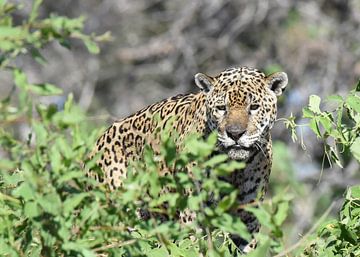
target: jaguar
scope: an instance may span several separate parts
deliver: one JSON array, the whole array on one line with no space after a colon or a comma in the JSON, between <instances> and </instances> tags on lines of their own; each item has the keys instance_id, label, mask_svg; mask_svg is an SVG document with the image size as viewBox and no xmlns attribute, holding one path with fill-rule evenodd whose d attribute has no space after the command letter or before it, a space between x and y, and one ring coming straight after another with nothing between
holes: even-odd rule
<instances>
[{"instance_id":1,"label":"jaguar","mask_svg":"<svg viewBox=\"0 0 360 257\"><path fill-rule=\"evenodd\" d=\"M249 204L257 200L263 201L268 186L268 182L272 164L272 142L270 132L276 119L277 111L277 98L282 94L288 83L287 73L277 72L267 75L257 69L246 67L237 67L227 69L214 76L199 73L195 74L195 83L199 88L200 92L174 96L150 105L127 117L114 122L98 139L94 148L89 157L90 159L99 154L97 164L103 172L99 174L88 170L87 175L95 178L98 182L106 185L112 190L121 187L124 179L127 175L127 168L132 161L140 159L146 144L150 145L154 150L158 149L160 141L155 135L170 123L171 129L179 134L177 144L181 144L185 137L193 132L205 137L215 131L217 135L217 152L228 154L229 159L242 161L246 163L246 168L234 172L226 179L238 189L237 201L239 205ZM250 232L255 234L259 229L259 223L255 217L240 208L236 213L246 225ZM240 238L234 238L234 243L243 248L249 245Z\"/></svg>"}]
</instances>

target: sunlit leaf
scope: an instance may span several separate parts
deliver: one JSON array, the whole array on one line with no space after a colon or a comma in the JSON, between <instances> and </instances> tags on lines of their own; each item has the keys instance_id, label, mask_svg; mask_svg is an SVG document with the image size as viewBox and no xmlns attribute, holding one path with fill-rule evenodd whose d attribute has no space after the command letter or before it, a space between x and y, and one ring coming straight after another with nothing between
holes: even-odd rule
<instances>
[{"instance_id":1,"label":"sunlit leaf","mask_svg":"<svg viewBox=\"0 0 360 257\"><path fill-rule=\"evenodd\" d=\"M354 109L357 113L360 113L360 97L356 95L352 95L352 94L347 97L346 102L348 104L350 108Z\"/></svg>"},{"instance_id":2,"label":"sunlit leaf","mask_svg":"<svg viewBox=\"0 0 360 257\"><path fill-rule=\"evenodd\" d=\"M317 137L321 138L322 135L321 134L320 130L318 126L317 120L315 119L311 119L313 120L310 120L309 126L312 130L317 136Z\"/></svg>"},{"instance_id":3,"label":"sunlit leaf","mask_svg":"<svg viewBox=\"0 0 360 257\"><path fill-rule=\"evenodd\" d=\"M320 114L321 113L320 106L321 98L319 96L315 95L310 95L309 100L309 109L313 112L317 114Z\"/></svg>"},{"instance_id":4,"label":"sunlit leaf","mask_svg":"<svg viewBox=\"0 0 360 257\"><path fill-rule=\"evenodd\" d=\"M34 188L31 187L29 183L24 182L13 191L13 196L17 197L21 197L26 201L30 200L35 199L36 196Z\"/></svg>"},{"instance_id":5,"label":"sunlit leaf","mask_svg":"<svg viewBox=\"0 0 360 257\"><path fill-rule=\"evenodd\" d=\"M314 117L314 113L308 108L307 107L302 109L304 119L305 118L312 118Z\"/></svg>"},{"instance_id":6,"label":"sunlit leaf","mask_svg":"<svg viewBox=\"0 0 360 257\"><path fill-rule=\"evenodd\" d=\"M267 256L270 247L271 241L272 240L268 239L265 241L260 245L253 251L246 255L246 257L262 257Z\"/></svg>"},{"instance_id":7,"label":"sunlit leaf","mask_svg":"<svg viewBox=\"0 0 360 257\"><path fill-rule=\"evenodd\" d=\"M338 103L342 103L343 101L343 97L339 95L331 95L326 98L328 101L332 101Z\"/></svg>"},{"instance_id":8,"label":"sunlit leaf","mask_svg":"<svg viewBox=\"0 0 360 257\"><path fill-rule=\"evenodd\" d=\"M359 163L360 163L360 137L357 137L355 141L353 143L350 148L351 152L355 158L356 158Z\"/></svg>"},{"instance_id":9,"label":"sunlit leaf","mask_svg":"<svg viewBox=\"0 0 360 257\"><path fill-rule=\"evenodd\" d=\"M233 206L233 205L237 199L238 192L236 190L232 192L231 193L231 194L225 196L218 204L216 208L217 211L219 211L219 213L222 213L229 209L229 208Z\"/></svg>"},{"instance_id":10,"label":"sunlit leaf","mask_svg":"<svg viewBox=\"0 0 360 257\"><path fill-rule=\"evenodd\" d=\"M228 159L228 156L225 154L219 154L221 155L216 155L204 163L204 166L213 167L216 165L220 164L224 162Z\"/></svg>"},{"instance_id":11,"label":"sunlit leaf","mask_svg":"<svg viewBox=\"0 0 360 257\"><path fill-rule=\"evenodd\" d=\"M33 218L39 216L41 212L39 207L37 203L33 201L29 201L25 203L24 208L24 214L29 218Z\"/></svg>"},{"instance_id":12,"label":"sunlit leaf","mask_svg":"<svg viewBox=\"0 0 360 257\"><path fill-rule=\"evenodd\" d=\"M284 201L279 203L278 203L276 212L273 218L276 225L280 226L285 220L288 214L289 207L289 203L288 201Z\"/></svg>"},{"instance_id":13,"label":"sunlit leaf","mask_svg":"<svg viewBox=\"0 0 360 257\"><path fill-rule=\"evenodd\" d=\"M61 203L61 201L59 195L56 193L50 193L45 195L40 198L36 199L36 200L44 210L46 212L50 213L54 215L59 215L62 208Z\"/></svg>"},{"instance_id":14,"label":"sunlit leaf","mask_svg":"<svg viewBox=\"0 0 360 257\"><path fill-rule=\"evenodd\" d=\"M66 215L67 214L74 210L81 202L84 198L88 196L88 194L86 193L80 193L66 199L63 204L63 211Z\"/></svg>"},{"instance_id":15,"label":"sunlit leaf","mask_svg":"<svg viewBox=\"0 0 360 257\"><path fill-rule=\"evenodd\" d=\"M32 124L34 131L35 131L36 143L39 146L46 146L48 142L47 139L48 133L44 126L40 123L36 121L35 120Z\"/></svg>"}]
</instances>

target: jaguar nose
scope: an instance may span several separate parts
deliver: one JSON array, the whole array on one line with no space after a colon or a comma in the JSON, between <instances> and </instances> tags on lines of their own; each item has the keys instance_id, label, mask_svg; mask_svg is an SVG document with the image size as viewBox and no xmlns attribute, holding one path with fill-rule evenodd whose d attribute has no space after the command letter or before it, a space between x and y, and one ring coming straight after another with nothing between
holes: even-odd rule
<instances>
[{"instance_id":1,"label":"jaguar nose","mask_svg":"<svg viewBox=\"0 0 360 257\"><path fill-rule=\"evenodd\" d=\"M240 139L240 138L246 131L246 129L244 129L238 126L230 125L231 126L226 126L226 132L228 136L236 142Z\"/></svg>"}]
</instances>

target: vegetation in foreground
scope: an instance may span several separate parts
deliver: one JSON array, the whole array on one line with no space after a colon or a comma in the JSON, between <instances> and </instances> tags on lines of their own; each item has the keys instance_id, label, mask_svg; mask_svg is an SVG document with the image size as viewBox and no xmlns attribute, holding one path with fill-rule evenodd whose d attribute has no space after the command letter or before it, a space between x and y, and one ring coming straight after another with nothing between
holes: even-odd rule
<instances>
[{"instance_id":1,"label":"vegetation in foreground","mask_svg":"<svg viewBox=\"0 0 360 257\"><path fill-rule=\"evenodd\" d=\"M329 211L324 213L310 231L293 246L285 245L283 224L291 210L291 200L296 197L291 189L283 188L274 196L256 209L251 206L235 206L236 189L218 179L218 175L226 175L243 164L233 162L229 164L223 155L208 158L217 139L213 136L201 141L191 136L187 142L188 150L177 155L172 138L164 137L161 155L155 158L150 148L145 151L144 161L135 165L131 176L126 180L124 188L110 194L105 188L96 187L91 191L85 191L85 185L92 182L84 177L82 165L98 134L70 94L63 106L42 104L42 97L63 94L60 88L48 83L34 84L28 81L26 74L14 61L18 55L28 54L41 64L46 61L41 55L41 48L53 40L69 48L73 39L82 40L92 53L100 51L95 41L103 41L107 36L87 35L83 33L83 19L72 19L55 15L44 19L38 19L38 8L42 1L34 1L32 12L22 25L13 25L12 14L18 6L0 0L0 68L12 73L15 89L0 101L0 142L1 146L0 175L0 256L94 256L103 253L113 256L233 256L237 251L229 238L229 233L238 234L245 238L250 238L244 225L229 212L234 208L246 208L254 213L263 225L263 230L255 236L259 240L258 248L247 256L360 256L360 185L350 187L345 194L341 210L337 218L328 220ZM308 107L304 108L304 117L309 120L309 124L297 125L293 116L286 121L295 141L297 137L296 130L305 126L310 128L324 143L326 158L335 165L342 165L352 157L360 162L360 84L345 97L329 96L333 108L325 110L320 109L321 99L317 96L311 96ZM198 213L198 221L182 229L175 218L178 208L194 210ZM176 172L174 176L158 177L157 172L159 160L164 160L168 167ZM137 218L136 211L139 207L149 209L153 214L149 220L143 222ZM198 164L192 170L194 177L189 177L184 171L188 163L193 161ZM158 198L159 193L166 184L172 191ZM182 193L190 189L193 194L190 198ZM20 131L28 130L26 138L22 138ZM204 170L212 170L208 176ZM199 191L199 180L203 189ZM218 202L214 206L208 202ZM171 217L164 221L163 216ZM85 164L91 166L95 163Z\"/></svg>"}]
</instances>

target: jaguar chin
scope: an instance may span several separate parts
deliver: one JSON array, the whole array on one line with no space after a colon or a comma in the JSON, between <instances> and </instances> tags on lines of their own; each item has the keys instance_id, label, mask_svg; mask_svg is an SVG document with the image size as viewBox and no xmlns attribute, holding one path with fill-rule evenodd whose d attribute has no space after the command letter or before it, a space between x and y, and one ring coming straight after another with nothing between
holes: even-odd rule
<instances>
[{"instance_id":1,"label":"jaguar chin","mask_svg":"<svg viewBox=\"0 0 360 257\"><path fill-rule=\"evenodd\" d=\"M254 150L254 147L249 147L235 146L231 146L223 150L226 152L230 159L235 160L241 161L245 161L249 158L251 154Z\"/></svg>"}]
</instances>

